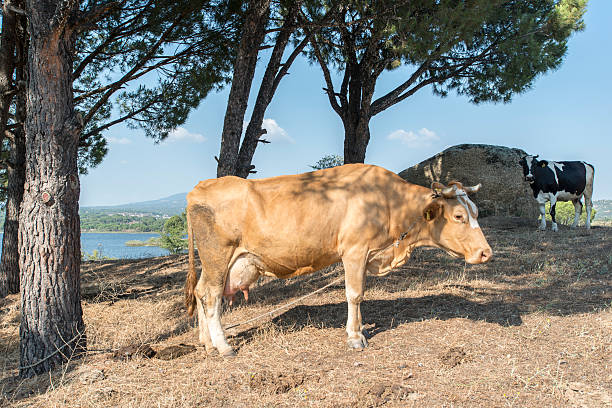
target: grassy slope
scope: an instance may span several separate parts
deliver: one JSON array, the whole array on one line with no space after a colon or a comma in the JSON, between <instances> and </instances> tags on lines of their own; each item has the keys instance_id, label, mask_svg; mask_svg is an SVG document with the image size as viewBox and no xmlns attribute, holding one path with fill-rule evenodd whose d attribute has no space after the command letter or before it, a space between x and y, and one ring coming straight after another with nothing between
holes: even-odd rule
<instances>
[{"instance_id":1,"label":"grassy slope","mask_svg":"<svg viewBox=\"0 0 612 408\"><path fill-rule=\"evenodd\" d=\"M50 375L23 381L16 379L19 311L17 295L0 302L0 406L73 407L155 406L168 407L217 406L250 407L442 406L469 407L577 406L604 407L612 405L612 278L612 228L598 226L589 233L583 229L537 232L530 220L483 219L484 230L496 255L492 263L471 267L436 250L418 250L407 265L385 277L368 279L366 297L362 310L370 335L370 347L362 352L349 351L345 345L346 307L342 283L268 319L230 330L232 344L238 349L238 356L230 361L207 355L203 349L174 360L137 358L126 361L114 361L110 353L95 353ZM91 263L83 265L84 314L88 329L90 349L113 349L132 344L151 343L154 349L177 343L198 344L182 304L182 287L187 267L185 255L144 260ZM243 321L318 288L342 274L340 266L286 281L266 279L251 291L251 301L240 302L224 314L224 324Z\"/></svg>"}]
</instances>

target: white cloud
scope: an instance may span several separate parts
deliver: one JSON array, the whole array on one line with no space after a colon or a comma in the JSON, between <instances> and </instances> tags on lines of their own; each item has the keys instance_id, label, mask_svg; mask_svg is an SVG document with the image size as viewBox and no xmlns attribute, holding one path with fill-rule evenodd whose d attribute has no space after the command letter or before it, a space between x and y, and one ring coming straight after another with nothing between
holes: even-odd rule
<instances>
[{"instance_id":1,"label":"white cloud","mask_svg":"<svg viewBox=\"0 0 612 408\"><path fill-rule=\"evenodd\" d=\"M179 127L174 130L170 132L168 136L165 140L169 142L186 141L192 141L197 143L201 143L206 141L206 137L199 133L193 133L189 131L183 127Z\"/></svg>"},{"instance_id":2,"label":"white cloud","mask_svg":"<svg viewBox=\"0 0 612 408\"><path fill-rule=\"evenodd\" d=\"M111 144L115 144L126 145L131 143L131 140L127 138L123 137L119 138L115 137L110 137L106 140Z\"/></svg>"},{"instance_id":3,"label":"white cloud","mask_svg":"<svg viewBox=\"0 0 612 408\"><path fill-rule=\"evenodd\" d=\"M262 127L268 132L261 137L272 142L284 142L295 143L295 140L291 137L288 134L284 129L280 127L274 119L268 119L263 120Z\"/></svg>"},{"instance_id":4,"label":"white cloud","mask_svg":"<svg viewBox=\"0 0 612 408\"><path fill-rule=\"evenodd\" d=\"M399 140L403 144L407 145L411 147L420 147L429 146L434 143L440 140L439 136L433 131L426 128L423 128L415 132L413 131L408 131L401 129L396 130L388 135L387 138L389 140Z\"/></svg>"}]
</instances>

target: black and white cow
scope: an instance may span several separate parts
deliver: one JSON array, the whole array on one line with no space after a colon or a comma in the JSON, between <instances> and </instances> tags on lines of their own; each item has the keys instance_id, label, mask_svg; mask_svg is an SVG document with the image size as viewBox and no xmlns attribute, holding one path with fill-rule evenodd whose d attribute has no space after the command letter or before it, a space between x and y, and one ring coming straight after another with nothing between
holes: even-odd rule
<instances>
[{"instance_id":1,"label":"black and white cow","mask_svg":"<svg viewBox=\"0 0 612 408\"><path fill-rule=\"evenodd\" d=\"M576 227L582 211L581 198L584 194L587 214L586 221L586 229L590 228L594 171L594 167L586 162L578 161L565 161L557 162L542 160L537 160L538 155L534 156L527 155L519 161L523 168L525 181L529 182L539 206L541 217L540 230L546 230L545 207L546 200L551 202L550 212L552 220L552 231L558 230L555 218L555 206L557 201L572 201L575 208L575 216L572 227Z\"/></svg>"}]
</instances>

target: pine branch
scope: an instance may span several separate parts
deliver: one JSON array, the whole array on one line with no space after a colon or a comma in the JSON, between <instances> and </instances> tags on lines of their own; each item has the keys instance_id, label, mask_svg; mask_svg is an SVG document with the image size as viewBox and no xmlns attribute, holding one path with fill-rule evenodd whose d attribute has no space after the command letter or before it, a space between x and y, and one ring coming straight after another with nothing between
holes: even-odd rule
<instances>
[{"instance_id":1,"label":"pine branch","mask_svg":"<svg viewBox=\"0 0 612 408\"><path fill-rule=\"evenodd\" d=\"M338 102L336 99L333 82L331 78L331 75L329 70L321 55L320 50L318 46L316 38L312 38L310 41L316 58L323 72L324 77L327 87L328 88L323 88L327 95L331 105L335 112L342 117L342 111Z\"/></svg>"},{"instance_id":2,"label":"pine branch","mask_svg":"<svg viewBox=\"0 0 612 408\"><path fill-rule=\"evenodd\" d=\"M113 2L110 2L94 8L87 12L82 13L75 25L75 29L82 32L88 29L93 28L93 24L101 20L107 16L111 12L120 8L121 3L117 1Z\"/></svg>"},{"instance_id":3,"label":"pine branch","mask_svg":"<svg viewBox=\"0 0 612 408\"><path fill-rule=\"evenodd\" d=\"M107 90L94 106L88 112L84 119L84 123L87 124L93 117L98 110L106 103L113 93L117 91L123 84L133 79L134 74L140 70L147 62L160 48L164 41L174 30L182 20L185 14L184 10L177 18L160 36L156 42L146 54L142 58L139 63L138 63L119 80L114 83L114 86Z\"/></svg>"},{"instance_id":4,"label":"pine branch","mask_svg":"<svg viewBox=\"0 0 612 408\"><path fill-rule=\"evenodd\" d=\"M107 129L117 124L129 119L133 119L137 115L145 111L155 104L161 101L161 98L156 98L143 106L137 110L131 111L124 115L118 118L103 125L94 128L86 133L81 135L80 139L85 140L90 137Z\"/></svg>"}]
</instances>

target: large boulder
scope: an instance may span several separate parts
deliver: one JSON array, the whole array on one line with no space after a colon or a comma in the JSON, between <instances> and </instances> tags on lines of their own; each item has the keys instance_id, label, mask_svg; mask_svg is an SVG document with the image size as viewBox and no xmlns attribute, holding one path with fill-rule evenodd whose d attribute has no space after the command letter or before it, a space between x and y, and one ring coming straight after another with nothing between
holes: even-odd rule
<instances>
[{"instance_id":1,"label":"large boulder","mask_svg":"<svg viewBox=\"0 0 612 408\"><path fill-rule=\"evenodd\" d=\"M500 146L477 144L461 144L449 148L422 162L399 173L402 178L412 183L429 187L433 181L437 181L445 184L455 179L466 185L475 185L482 182L482 188L478 193L472 196L473 201L478 205L480 217L496 215L501 216L511 216L528 217L536 219L539 213L529 184L524 181L522 168L518 161L527 154L521 149Z\"/></svg>"}]
</instances>

